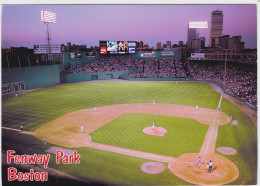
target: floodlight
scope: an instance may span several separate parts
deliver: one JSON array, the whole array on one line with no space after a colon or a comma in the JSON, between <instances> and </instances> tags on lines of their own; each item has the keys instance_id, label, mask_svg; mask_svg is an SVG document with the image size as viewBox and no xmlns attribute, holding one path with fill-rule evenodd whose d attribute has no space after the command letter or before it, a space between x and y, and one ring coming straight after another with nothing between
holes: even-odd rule
<instances>
[{"instance_id":1,"label":"floodlight","mask_svg":"<svg viewBox=\"0 0 260 186\"><path fill-rule=\"evenodd\" d=\"M206 21L190 21L189 24L189 28L208 28L208 22Z\"/></svg>"},{"instance_id":2,"label":"floodlight","mask_svg":"<svg viewBox=\"0 0 260 186\"><path fill-rule=\"evenodd\" d=\"M55 13L48 11L41 10L40 12L41 16L41 21L45 23L56 23L56 13Z\"/></svg>"}]
</instances>

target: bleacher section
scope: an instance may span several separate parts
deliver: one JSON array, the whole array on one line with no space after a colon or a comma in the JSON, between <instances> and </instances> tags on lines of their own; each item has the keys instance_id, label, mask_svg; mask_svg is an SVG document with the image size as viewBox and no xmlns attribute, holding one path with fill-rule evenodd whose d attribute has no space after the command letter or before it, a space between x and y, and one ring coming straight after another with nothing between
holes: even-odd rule
<instances>
[{"instance_id":1,"label":"bleacher section","mask_svg":"<svg viewBox=\"0 0 260 186\"><path fill-rule=\"evenodd\" d=\"M108 57L104 57L92 63L86 65L80 68L75 69L72 74L79 74L88 73L101 72L122 71L135 70L138 72L126 75L129 77L143 78L148 77L169 77L184 78L186 77L186 73L183 67L182 63L179 59L169 58L144 58L146 59L138 58L129 58L125 56L112 56Z\"/></svg>"},{"instance_id":2,"label":"bleacher section","mask_svg":"<svg viewBox=\"0 0 260 186\"><path fill-rule=\"evenodd\" d=\"M232 62L227 62L227 70L225 90L226 91L241 98L243 100L253 105L253 106L257 106L257 68L256 64L247 64ZM191 77L197 80L211 80L223 84L224 80L225 68L225 63L220 61L190 61L188 65Z\"/></svg>"}]
</instances>

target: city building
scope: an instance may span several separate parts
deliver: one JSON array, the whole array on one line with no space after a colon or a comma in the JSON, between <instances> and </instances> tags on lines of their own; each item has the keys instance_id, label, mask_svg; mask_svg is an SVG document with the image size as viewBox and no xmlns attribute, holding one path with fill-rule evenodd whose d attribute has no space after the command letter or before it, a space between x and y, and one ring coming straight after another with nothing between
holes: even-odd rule
<instances>
[{"instance_id":1,"label":"city building","mask_svg":"<svg viewBox=\"0 0 260 186\"><path fill-rule=\"evenodd\" d=\"M196 28L189 28L188 26L188 31L187 40L186 44L188 48L191 48L192 44L192 40L195 39L196 39Z\"/></svg>"},{"instance_id":2,"label":"city building","mask_svg":"<svg viewBox=\"0 0 260 186\"><path fill-rule=\"evenodd\" d=\"M171 48L171 41L167 41L166 43L166 47L169 48Z\"/></svg>"},{"instance_id":3,"label":"city building","mask_svg":"<svg viewBox=\"0 0 260 186\"><path fill-rule=\"evenodd\" d=\"M160 42L156 44L156 49L158 50L162 50L163 49L161 43Z\"/></svg>"},{"instance_id":4,"label":"city building","mask_svg":"<svg viewBox=\"0 0 260 186\"><path fill-rule=\"evenodd\" d=\"M201 47L201 49L204 49L205 47L205 37L200 37Z\"/></svg>"},{"instance_id":5,"label":"city building","mask_svg":"<svg viewBox=\"0 0 260 186\"><path fill-rule=\"evenodd\" d=\"M227 35L223 35L219 37L219 47L222 49L228 49L229 47L229 42L230 38L229 37L231 36Z\"/></svg>"},{"instance_id":6,"label":"city building","mask_svg":"<svg viewBox=\"0 0 260 186\"><path fill-rule=\"evenodd\" d=\"M240 35L238 36L232 36L234 37L230 38L229 42L230 46L229 48L232 50L236 51L238 53L242 50L244 49L244 42L241 42L241 37Z\"/></svg>"},{"instance_id":7,"label":"city building","mask_svg":"<svg viewBox=\"0 0 260 186\"><path fill-rule=\"evenodd\" d=\"M157 43L156 46L157 49L160 49L161 47L161 43Z\"/></svg>"},{"instance_id":8,"label":"city building","mask_svg":"<svg viewBox=\"0 0 260 186\"><path fill-rule=\"evenodd\" d=\"M222 49L229 49L235 53L240 53L243 49L244 51L244 42L241 42L241 38L240 34L239 36L232 36L231 39L229 35L223 35L219 37L219 48Z\"/></svg>"},{"instance_id":9,"label":"city building","mask_svg":"<svg viewBox=\"0 0 260 186\"><path fill-rule=\"evenodd\" d=\"M179 41L178 44L178 46L183 46L183 44L184 46L183 41Z\"/></svg>"},{"instance_id":10,"label":"city building","mask_svg":"<svg viewBox=\"0 0 260 186\"><path fill-rule=\"evenodd\" d=\"M218 47L219 45L219 37L222 35L223 31L223 12L219 10L218 10L211 12L211 16L210 29L210 35L209 46L212 47Z\"/></svg>"},{"instance_id":11,"label":"city building","mask_svg":"<svg viewBox=\"0 0 260 186\"><path fill-rule=\"evenodd\" d=\"M74 45L76 44L71 45L71 42L67 42L67 45L62 44L61 47L61 51L64 52L85 52L87 49L87 45Z\"/></svg>"},{"instance_id":12,"label":"city building","mask_svg":"<svg viewBox=\"0 0 260 186\"><path fill-rule=\"evenodd\" d=\"M143 48L143 44L144 46L143 41L140 41L139 43L139 47L142 48Z\"/></svg>"}]
</instances>

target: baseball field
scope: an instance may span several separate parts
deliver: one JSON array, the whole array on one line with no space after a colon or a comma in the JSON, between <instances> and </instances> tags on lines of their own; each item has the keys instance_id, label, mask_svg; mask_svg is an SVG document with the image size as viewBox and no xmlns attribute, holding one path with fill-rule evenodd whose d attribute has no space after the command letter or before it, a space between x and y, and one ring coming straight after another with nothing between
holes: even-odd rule
<instances>
[{"instance_id":1,"label":"baseball field","mask_svg":"<svg viewBox=\"0 0 260 186\"><path fill-rule=\"evenodd\" d=\"M191 184L216 185L224 184L235 185L246 185L257 184L257 128L251 118L243 111L225 98L222 99L220 112L216 111L221 96L209 84L194 82L152 82L118 81L98 81L96 82L66 84L19 94L18 99L14 96L2 97L2 156L8 150L15 150L17 154L47 154L51 149L60 148L70 150L76 150L81 155L79 164L55 164L55 154L52 154L49 164L50 178L47 184L52 185L91 184L95 183L107 185L121 184L170 185L187 185ZM3 182L14 186L18 181L7 182L7 165L2 158ZM221 153L217 149L221 147L228 147L235 150L235 154ZM209 159L213 161L214 167L211 173L207 173L205 167ZM200 168L195 165L199 155L203 160ZM230 116L237 121L239 125L231 125ZM45 135L47 139L47 146L42 142ZM19 132L20 125L24 126L24 132ZM85 129L83 133L79 130L82 124ZM18 167L22 170L26 170L31 167ZM152 122L156 122L156 127L152 129ZM35 185L35 181L25 183ZM151 162L161 164L149 164Z\"/></svg>"}]
</instances>

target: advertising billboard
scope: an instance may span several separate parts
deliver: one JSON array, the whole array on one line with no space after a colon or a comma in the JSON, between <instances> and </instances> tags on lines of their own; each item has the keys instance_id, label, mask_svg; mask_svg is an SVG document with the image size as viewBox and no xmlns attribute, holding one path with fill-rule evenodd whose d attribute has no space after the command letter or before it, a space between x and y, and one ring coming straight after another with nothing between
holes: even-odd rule
<instances>
[{"instance_id":1,"label":"advertising billboard","mask_svg":"<svg viewBox=\"0 0 260 186\"><path fill-rule=\"evenodd\" d=\"M2 95L7 94L13 93L17 93L20 92L25 91L25 85L24 81L20 82L17 82L5 84L2 84Z\"/></svg>"},{"instance_id":2,"label":"advertising billboard","mask_svg":"<svg viewBox=\"0 0 260 186\"><path fill-rule=\"evenodd\" d=\"M190 21L189 24L189 28L208 28L208 22L206 21Z\"/></svg>"},{"instance_id":3,"label":"advertising billboard","mask_svg":"<svg viewBox=\"0 0 260 186\"><path fill-rule=\"evenodd\" d=\"M95 58L96 56L95 52L93 51L89 51L91 52L86 52L86 57L89 58Z\"/></svg>"},{"instance_id":4,"label":"advertising billboard","mask_svg":"<svg viewBox=\"0 0 260 186\"><path fill-rule=\"evenodd\" d=\"M71 53L70 54L70 59L80 59L82 56L82 54L80 53L73 52Z\"/></svg>"},{"instance_id":5,"label":"advertising billboard","mask_svg":"<svg viewBox=\"0 0 260 186\"><path fill-rule=\"evenodd\" d=\"M141 57L155 57L155 51L142 51L141 53Z\"/></svg>"},{"instance_id":6,"label":"advertising billboard","mask_svg":"<svg viewBox=\"0 0 260 186\"><path fill-rule=\"evenodd\" d=\"M133 54L136 53L136 42L130 42L129 40L128 45L128 50L129 54Z\"/></svg>"},{"instance_id":7,"label":"advertising billboard","mask_svg":"<svg viewBox=\"0 0 260 186\"><path fill-rule=\"evenodd\" d=\"M107 54L107 41L100 41L100 54Z\"/></svg>"},{"instance_id":8,"label":"advertising billboard","mask_svg":"<svg viewBox=\"0 0 260 186\"><path fill-rule=\"evenodd\" d=\"M34 54L46 54L47 52L47 45L45 44L43 45L34 45ZM60 54L61 52L61 45L57 44L52 44L51 47L51 53L56 54Z\"/></svg>"},{"instance_id":9,"label":"advertising billboard","mask_svg":"<svg viewBox=\"0 0 260 186\"><path fill-rule=\"evenodd\" d=\"M174 51L162 51L161 54L161 56L166 57L173 57L175 55Z\"/></svg>"},{"instance_id":10,"label":"advertising billboard","mask_svg":"<svg viewBox=\"0 0 260 186\"><path fill-rule=\"evenodd\" d=\"M191 59L204 59L205 58L205 54L203 53L191 53Z\"/></svg>"}]
</instances>

